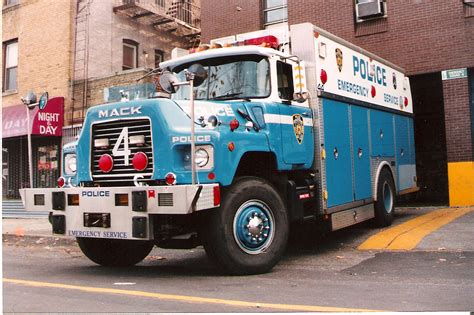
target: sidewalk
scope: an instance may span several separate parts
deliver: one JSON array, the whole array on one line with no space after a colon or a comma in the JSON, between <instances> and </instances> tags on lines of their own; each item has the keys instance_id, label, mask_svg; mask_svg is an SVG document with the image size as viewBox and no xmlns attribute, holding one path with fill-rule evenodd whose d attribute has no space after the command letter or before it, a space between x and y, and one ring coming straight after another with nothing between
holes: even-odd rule
<instances>
[{"instance_id":1,"label":"sidewalk","mask_svg":"<svg viewBox=\"0 0 474 315\"><path fill-rule=\"evenodd\" d=\"M76 243L75 239L60 235L52 235L52 227L47 218L2 218L2 237L3 243L15 244L24 246L29 245L34 243L38 244L42 244L46 246L66 246Z\"/></svg>"},{"instance_id":2,"label":"sidewalk","mask_svg":"<svg viewBox=\"0 0 474 315\"><path fill-rule=\"evenodd\" d=\"M2 223L2 234L20 237L24 236L35 237L52 237L52 230L51 225L48 220L48 218L3 218Z\"/></svg>"}]
</instances>

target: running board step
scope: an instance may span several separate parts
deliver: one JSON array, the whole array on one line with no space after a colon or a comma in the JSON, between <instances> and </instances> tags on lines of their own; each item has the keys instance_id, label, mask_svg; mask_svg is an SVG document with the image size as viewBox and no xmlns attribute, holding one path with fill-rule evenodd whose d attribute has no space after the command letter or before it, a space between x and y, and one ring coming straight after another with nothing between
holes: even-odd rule
<instances>
[{"instance_id":1,"label":"running board step","mask_svg":"<svg viewBox=\"0 0 474 315\"><path fill-rule=\"evenodd\" d=\"M355 208L354 208L335 213L331 215L332 230L334 231L368 220L374 218L375 215L374 210L374 204L373 203Z\"/></svg>"}]
</instances>

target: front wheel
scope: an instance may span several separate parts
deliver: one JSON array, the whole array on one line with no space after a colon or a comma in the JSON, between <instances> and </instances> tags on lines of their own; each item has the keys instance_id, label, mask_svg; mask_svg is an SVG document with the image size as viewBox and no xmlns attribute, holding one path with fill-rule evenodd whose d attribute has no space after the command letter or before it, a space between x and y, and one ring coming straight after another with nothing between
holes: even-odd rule
<instances>
[{"instance_id":1,"label":"front wheel","mask_svg":"<svg viewBox=\"0 0 474 315\"><path fill-rule=\"evenodd\" d=\"M121 267L132 266L143 260L150 252L154 245L152 242L146 241L125 240L109 239L87 238L77 238L78 245L83 253L92 261L100 265L106 266Z\"/></svg>"},{"instance_id":2,"label":"front wheel","mask_svg":"<svg viewBox=\"0 0 474 315\"><path fill-rule=\"evenodd\" d=\"M288 238L288 217L281 197L271 184L261 178L245 177L238 180L223 194L223 201L220 208L209 213L204 232L204 246L208 256L229 273L238 275L263 273L269 271L280 259L285 249Z\"/></svg>"}]
</instances>

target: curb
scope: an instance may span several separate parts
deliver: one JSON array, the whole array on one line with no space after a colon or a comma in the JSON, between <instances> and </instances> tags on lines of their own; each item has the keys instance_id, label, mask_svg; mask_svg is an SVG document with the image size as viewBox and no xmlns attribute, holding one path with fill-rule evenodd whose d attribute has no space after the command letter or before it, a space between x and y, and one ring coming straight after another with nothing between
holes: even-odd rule
<instances>
[{"instance_id":1,"label":"curb","mask_svg":"<svg viewBox=\"0 0 474 315\"><path fill-rule=\"evenodd\" d=\"M2 244L6 245L31 246L29 245L38 246L66 246L77 245L77 241L73 238L69 238L58 236L50 235L52 236L36 235L16 235L7 233L2 235Z\"/></svg>"}]
</instances>

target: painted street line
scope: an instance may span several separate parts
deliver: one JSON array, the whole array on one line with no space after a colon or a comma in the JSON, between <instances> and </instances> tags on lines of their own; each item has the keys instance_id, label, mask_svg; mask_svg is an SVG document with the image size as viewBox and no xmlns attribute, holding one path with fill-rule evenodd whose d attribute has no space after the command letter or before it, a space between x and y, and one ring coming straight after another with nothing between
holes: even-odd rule
<instances>
[{"instance_id":1,"label":"painted street line","mask_svg":"<svg viewBox=\"0 0 474 315\"><path fill-rule=\"evenodd\" d=\"M289 311L314 312L374 312L374 310L331 307L305 305L281 304L263 303L211 298L158 293L142 291L117 289L96 287L83 286L44 282L34 281L15 279L3 278L3 283L8 283L33 287L44 288L51 288L73 290L91 293L97 293L112 294L156 299L179 302L192 303L200 303L218 305L224 305L236 307L244 307L264 309L269 309Z\"/></svg>"},{"instance_id":2,"label":"painted street line","mask_svg":"<svg viewBox=\"0 0 474 315\"><path fill-rule=\"evenodd\" d=\"M451 208L436 210L401 224L380 232L372 236L358 247L359 250L409 250L413 249L421 242L423 238L445 225L462 216L474 210L474 208L471 207L467 208Z\"/></svg>"}]
</instances>

